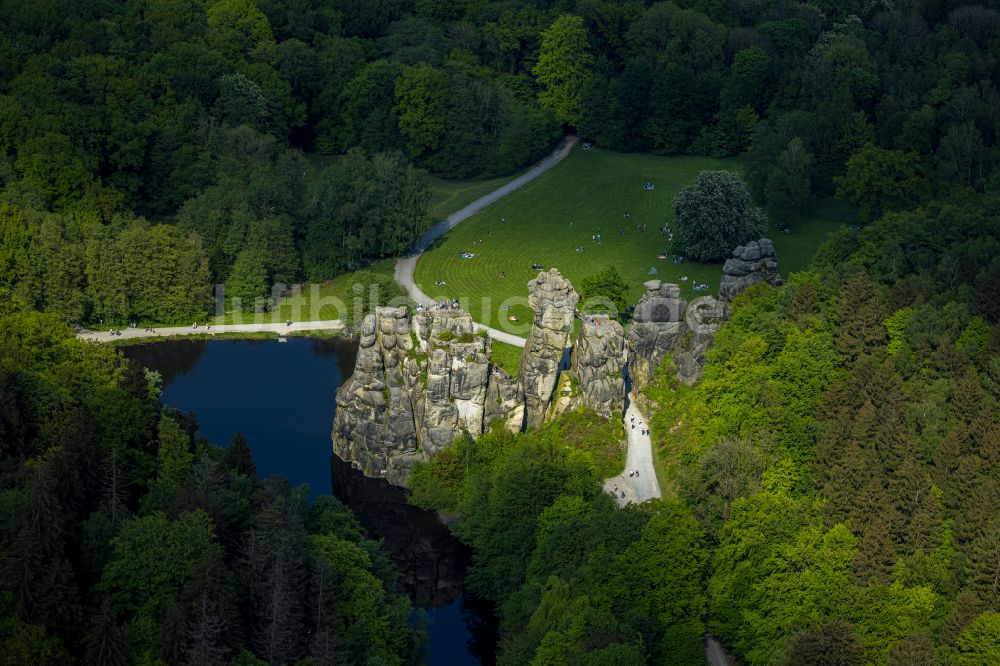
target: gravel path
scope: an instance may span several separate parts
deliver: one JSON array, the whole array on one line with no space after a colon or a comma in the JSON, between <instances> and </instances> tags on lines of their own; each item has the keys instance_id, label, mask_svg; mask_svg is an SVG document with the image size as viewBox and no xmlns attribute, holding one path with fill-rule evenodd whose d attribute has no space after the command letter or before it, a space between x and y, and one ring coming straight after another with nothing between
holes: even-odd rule
<instances>
[{"instance_id":1,"label":"gravel path","mask_svg":"<svg viewBox=\"0 0 1000 666\"><path fill-rule=\"evenodd\" d=\"M489 205L544 173L567 156L578 140L576 136L566 136L552 153L533 167L510 182L471 203L430 228L418 241L408 254L398 260L395 269L395 280L404 287L413 300L427 307L435 302L421 290L414 280L414 274L417 262L423 252L448 231ZM525 342L524 338L496 329L477 324L477 329L486 329L491 338L523 348Z\"/></svg>"},{"instance_id":2,"label":"gravel path","mask_svg":"<svg viewBox=\"0 0 1000 666\"><path fill-rule=\"evenodd\" d=\"M290 326L285 323L270 323L215 325L208 326L200 325L196 328L189 326L155 328L153 332L137 329L125 328L121 330L121 336L111 336L109 331L94 331L84 330L77 334L78 338L103 342L115 340L169 337L211 334L232 333L272 332L278 335L286 333L320 330L338 330L344 327L340 320L319 320L321 321L293 322Z\"/></svg>"},{"instance_id":3,"label":"gravel path","mask_svg":"<svg viewBox=\"0 0 1000 666\"><path fill-rule=\"evenodd\" d=\"M634 403L629 402L623 420L628 439L628 448L625 469L621 474L605 480L604 484L605 490L613 494L620 506L632 503L641 503L651 499L661 497L661 492L653 464L652 444L646 420ZM639 472L638 476L629 476L629 473L636 470Z\"/></svg>"}]
</instances>

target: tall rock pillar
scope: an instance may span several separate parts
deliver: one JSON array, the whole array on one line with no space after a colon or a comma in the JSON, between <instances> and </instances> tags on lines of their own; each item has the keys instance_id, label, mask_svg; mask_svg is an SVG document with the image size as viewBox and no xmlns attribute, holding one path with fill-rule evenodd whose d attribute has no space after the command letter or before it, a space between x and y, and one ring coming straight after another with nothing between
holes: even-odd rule
<instances>
[{"instance_id":1,"label":"tall rock pillar","mask_svg":"<svg viewBox=\"0 0 1000 666\"><path fill-rule=\"evenodd\" d=\"M687 305L678 285L662 283L658 280L651 280L644 283L646 291L635 308L628 341L629 354L628 361L629 373L635 388L640 389L654 379L657 370L665 358L672 353L676 342L686 331L684 316Z\"/></svg>"},{"instance_id":2,"label":"tall rock pillar","mask_svg":"<svg viewBox=\"0 0 1000 666\"><path fill-rule=\"evenodd\" d=\"M575 310L580 297L569 282L554 267L528 283L530 305L534 313L534 321L521 358L520 376L525 398L525 423L529 429L540 425L551 401L558 377L560 365L572 330Z\"/></svg>"}]
</instances>

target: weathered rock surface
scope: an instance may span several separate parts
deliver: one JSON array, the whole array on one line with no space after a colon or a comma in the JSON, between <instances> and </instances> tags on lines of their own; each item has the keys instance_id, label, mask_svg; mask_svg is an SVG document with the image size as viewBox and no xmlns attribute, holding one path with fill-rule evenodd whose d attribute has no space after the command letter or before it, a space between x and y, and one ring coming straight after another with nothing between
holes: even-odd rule
<instances>
[{"instance_id":1,"label":"weathered rock surface","mask_svg":"<svg viewBox=\"0 0 1000 666\"><path fill-rule=\"evenodd\" d=\"M528 283L530 305L534 313L534 322L521 358L520 378L525 400L525 424L530 429L541 424L553 395L565 349L572 329L575 309L580 297L569 282L555 268L539 273L538 277Z\"/></svg>"},{"instance_id":2,"label":"weathered rock surface","mask_svg":"<svg viewBox=\"0 0 1000 666\"><path fill-rule=\"evenodd\" d=\"M726 260L723 269L723 276L720 284L719 295L720 300L729 301L748 287L765 281L773 286L781 286L785 282L779 274L775 248L771 240L763 238L735 248L732 257Z\"/></svg>"},{"instance_id":3,"label":"weathered rock surface","mask_svg":"<svg viewBox=\"0 0 1000 666\"><path fill-rule=\"evenodd\" d=\"M424 344L427 355L426 370L426 382L422 398L415 401L423 408L418 419L420 440L424 452L430 457L448 445L464 431L482 433L488 380L490 376L491 339L476 333L470 314L460 311L434 311L420 314L416 328L429 331Z\"/></svg>"},{"instance_id":4,"label":"weathered rock surface","mask_svg":"<svg viewBox=\"0 0 1000 666\"><path fill-rule=\"evenodd\" d=\"M673 351L676 340L685 333L684 315L687 305L686 299L681 298L679 285L662 283L658 280L651 280L644 283L646 290L635 309L628 339L628 364L629 374L635 387L640 389L654 379L656 371L668 355Z\"/></svg>"},{"instance_id":5,"label":"weathered rock surface","mask_svg":"<svg viewBox=\"0 0 1000 666\"><path fill-rule=\"evenodd\" d=\"M665 284L653 280L645 283L646 291L636 308L628 340L628 368L634 387L640 389L654 379L657 370L669 355L679 379L686 384L692 384L702 377L705 352L714 344L714 335L728 316L727 304L710 296L702 296L688 304L680 295L680 288L673 284Z\"/></svg>"},{"instance_id":6,"label":"weathered rock surface","mask_svg":"<svg viewBox=\"0 0 1000 666\"><path fill-rule=\"evenodd\" d=\"M493 421L500 420L508 430L519 432L525 428L524 419L525 411L523 390L518 380L510 377L494 366L487 389L484 423L484 427L488 428Z\"/></svg>"},{"instance_id":7,"label":"weathered rock surface","mask_svg":"<svg viewBox=\"0 0 1000 666\"><path fill-rule=\"evenodd\" d=\"M337 392L337 405L333 430L333 451L343 459L353 461L367 476L384 476L397 485L404 480L413 461L424 457L417 440L417 417L413 395L420 382L418 366L406 308L380 308L364 319L360 333L359 348L354 374Z\"/></svg>"},{"instance_id":8,"label":"weathered rock surface","mask_svg":"<svg viewBox=\"0 0 1000 666\"><path fill-rule=\"evenodd\" d=\"M686 384L691 385L698 381L703 373L705 352L714 345L714 336L728 317L728 306L724 301L720 301L711 296L703 296L694 300L688 305L685 318L685 333L676 343L671 362L676 368L678 378Z\"/></svg>"},{"instance_id":9,"label":"weathered rock surface","mask_svg":"<svg viewBox=\"0 0 1000 666\"><path fill-rule=\"evenodd\" d=\"M625 346L624 329L620 323L605 316L592 316L584 319L578 340L573 352L573 364L571 376L574 380L573 391L577 398L573 407L584 406L608 418L620 415L624 410L625 384L623 371L625 360Z\"/></svg>"},{"instance_id":10,"label":"weathered rock surface","mask_svg":"<svg viewBox=\"0 0 1000 666\"><path fill-rule=\"evenodd\" d=\"M412 462L427 459L449 444L464 431L482 433L490 368L491 340L475 333L471 317L465 312L446 310L421 313L411 322L405 308L379 308L364 320L355 373L338 391L333 433L333 448L337 455L356 464L367 476L382 476L395 485L405 485Z\"/></svg>"},{"instance_id":11,"label":"weathered rock surface","mask_svg":"<svg viewBox=\"0 0 1000 666\"><path fill-rule=\"evenodd\" d=\"M337 407L332 435L334 452L369 476L382 477L394 485L406 485L413 462L429 459L463 433L480 434L493 422L515 431L541 426L544 419L582 406L612 419L623 411L625 395L625 334L620 323L603 316L585 317L570 363L567 348L579 297L572 285L554 268L528 283L534 322L521 359L520 376L514 380L491 363L492 341L475 330L471 316L460 310L433 308L410 317L406 308L381 307L363 320L354 375L337 391ZM670 356L680 381L691 384L701 378L705 353L713 344L714 335L728 316L727 304L707 295L687 304L678 286L654 280L645 283L646 291L635 310L628 340L628 369L634 385L640 388L652 380L663 361Z\"/></svg>"}]
</instances>

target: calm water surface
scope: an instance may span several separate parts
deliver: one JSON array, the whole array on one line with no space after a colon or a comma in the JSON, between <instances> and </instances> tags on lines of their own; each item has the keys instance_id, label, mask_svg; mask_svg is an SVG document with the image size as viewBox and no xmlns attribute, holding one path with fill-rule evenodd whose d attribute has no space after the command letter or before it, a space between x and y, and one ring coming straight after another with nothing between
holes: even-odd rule
<instances>
[{"instance_id":1,"label":"calm water surface","mask_svg":"<svg viewBox=\"0 0 1000 666\"><path fill-rule=\"evenodd\" d=\"M335 407L335 391L353 371L357 343L343 339L291 338L283 344L275 340L172 340L123 348L125 355L160 373L164 379L162 402L197 414L201 434L213 443L227 444L236 432L244 433L253 452L259 476L284 475L295 485L307 483L314 494L333 494L350 506L372 538L382 539L400 575L400 583L416 605L428 614L429 664L494 664L496 637L491 609L462 592L462 581L470 554L433 515L408 505L403 491L378 480L365 478L331 454L331 431Z\"/></svg>"}]
</instances>

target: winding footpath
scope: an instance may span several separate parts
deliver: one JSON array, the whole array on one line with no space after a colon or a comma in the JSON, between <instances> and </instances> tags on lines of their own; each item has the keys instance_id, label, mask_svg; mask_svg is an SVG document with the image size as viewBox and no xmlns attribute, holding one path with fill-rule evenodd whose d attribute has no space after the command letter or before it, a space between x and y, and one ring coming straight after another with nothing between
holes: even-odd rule
<instances>
[{"instance_id":1,"label":"winding footpath","mask_svg":"<svg viewBox=\"0 0 1000 666\"><path fill-rule=\"evenodd\" d=\"M96 331L84 330L76 335L80 339L104 342L131 339L164 338L198 335L212 335L228 333L247 333L272 332L279 336L309 331L326 331L343 329L341 320L321 320L317 321L293 322L290 326L286 323L265 323L200 326L196 328L189 326L156 328L152 331L128 328L121 329L121 335L112 336L109 331Z\"/></svg>"},{"instance_id":2,"label":"winding footpath","mask_svg":"<svg viewBox=\"0 0 1000 666\"><path fill-rule=\"evenodd\" d=\"M476 214L489 205L541 175L557 164L568 155L579 139L575 136L566 136L551 154L527 171L510 182L476 200L430 228L417 242L406 255L397 261L395 268L395 280L403 286L414 301L425 306L432 306L435 301L423 292L415 282L414 275L417 262L422 254L438 239L461 222ZM491 338L520 347L525 347L525 338L476 323L477 329L485 329Z\"/></svg>"}]
</instances>

